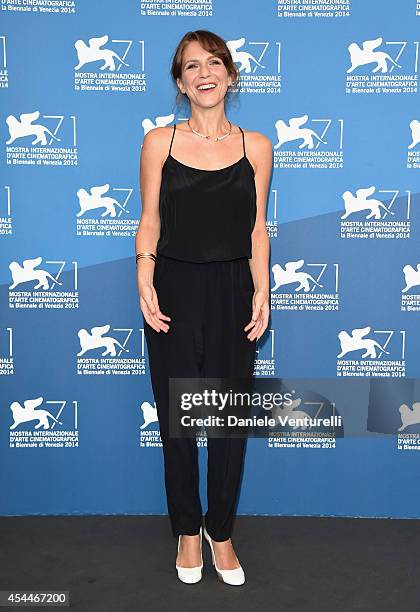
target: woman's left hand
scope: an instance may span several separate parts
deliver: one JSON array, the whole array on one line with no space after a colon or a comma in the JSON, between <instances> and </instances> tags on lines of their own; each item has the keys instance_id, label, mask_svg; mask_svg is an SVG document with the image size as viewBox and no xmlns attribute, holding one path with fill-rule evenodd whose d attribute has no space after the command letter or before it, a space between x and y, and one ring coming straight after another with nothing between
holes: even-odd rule
<instances>
[{"instance_id":1,"label":"woman's left hand","mask_svg":"<svg viewBox=\"0 0 420 612\"><path fill-rule=\"evenodd\" d=\"M268 325L270 310L269 296L263 291L255 291L253 297L253 306L252 319L244 329L246 333L249 329L253 330L246 336L250 341L257 340L262 336Z\"/></svg>"}]
</instances>

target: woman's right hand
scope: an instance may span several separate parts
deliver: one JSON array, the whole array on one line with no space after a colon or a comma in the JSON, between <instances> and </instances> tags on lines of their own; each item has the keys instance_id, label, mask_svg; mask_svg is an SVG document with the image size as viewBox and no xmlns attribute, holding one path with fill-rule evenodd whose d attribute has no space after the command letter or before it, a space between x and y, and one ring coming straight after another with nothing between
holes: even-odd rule
<instances>
[{"instance_id":1,"label":"woman's right hand","mask_svg":"<svg viewBox=\"0 0 420 612\"><path fill-rule=\"evenodd\" d=\"M153 284L145 283L140 285L139 291L140 295L140 305L144 318L149 325L159 333L162 329L166 334L169 329L169 325L163 321L172 319L168 316L163 314L160 310L158 300L157 293Z\"/></svg>"}]
</instances>

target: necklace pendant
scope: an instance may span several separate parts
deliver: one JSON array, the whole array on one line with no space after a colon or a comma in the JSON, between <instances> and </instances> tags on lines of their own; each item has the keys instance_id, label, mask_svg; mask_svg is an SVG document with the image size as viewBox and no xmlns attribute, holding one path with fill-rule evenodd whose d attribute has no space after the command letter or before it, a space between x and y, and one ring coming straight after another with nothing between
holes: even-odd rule
<instances>
[{"instance_id":1,"label":"necklace pendant","mask_svg":"<svg viewBox=\"0 0 420 612\"><path fill-rule=\"evenodd\" d=\"M193 128L192 128L188 118L187 122L192 132L197 135L201 137L210 140L213 138L209 135L206 135L202 134ZM214 142L216 142L222 140L228 136L230 135L232 129L232 125L230 121L228 120L230 127L229 131L222 136L218 137L214 137Z\"/></svg>"}]
</instances>

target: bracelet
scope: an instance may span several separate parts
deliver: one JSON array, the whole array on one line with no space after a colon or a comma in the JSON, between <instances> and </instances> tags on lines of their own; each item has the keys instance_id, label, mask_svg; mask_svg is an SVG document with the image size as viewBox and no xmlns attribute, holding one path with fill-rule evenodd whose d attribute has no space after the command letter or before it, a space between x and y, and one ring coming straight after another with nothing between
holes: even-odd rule
<instances>
[{"instance_id":1,"label":"bracelet","mask_svg":"<svg viewBox=\"0 0 420 612\"><path fill-rule=\"evenodd\" d=\"M137 264L139 259L145 257L149 257L156 261L156 255L153 253L146 252L142 252L137 254L136 255L136 266Z\"/></svg>"}]
</instances>

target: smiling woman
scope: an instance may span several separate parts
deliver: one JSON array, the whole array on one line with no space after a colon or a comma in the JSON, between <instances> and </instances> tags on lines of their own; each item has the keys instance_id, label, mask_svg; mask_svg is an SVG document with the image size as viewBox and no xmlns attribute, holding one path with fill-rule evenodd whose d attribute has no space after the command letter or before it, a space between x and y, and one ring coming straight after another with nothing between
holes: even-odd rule
<instances>
[{"instance_id":1,"label":"smiling woman","mask_svg":"<svg viewBox=\"0 0 420 612\"><path fill-rule=\"evenodd\" d=\"M179 97L191 100L191 93L197 91L206 92L209 83L212 90L219 88L224 95L229 95L228 88L234 84L238 86L240 78L239 69L233 61L231 54L224 40L213 33L203 30L199 30L195 32L188 32L179 43L172 61L171 74L178 87L177 102L179 102ZM197 79L197 74L201 69L201 64L203 60L212 68L207 81ZM226 87L224 78L227 72L229 79ZM207 52L203 59L203 51ZM196 48L199 53L193 53Z\"/></svg>"},{"instance_id":2,"label":"smiling woman","mask_svg":"<svg viewBox=\"0 0 420 612\"><path fill-rule=\"evenodd\" d=\"M176 567L180 581L197 583L202 577L202 533L210 544L217 575L227 584L242 585L246 577L233 548L231 536L244 459L245 438L232 437L224 430L221 436L207 436L208 467L207 482L208 509L203 520L199 489L197 440L190 434L182 438L171 434L169 379L235 378L251 380L253 376L257 341L267 329L269 314L269 242L265 218L267 194L272 165L272 148L270 140L258 132L251 132L231 123L225 115L225 102L231 86L238 83L239 72L223 39L210 31L187 32L179 44L172 60L172 75L179 94L191 107L191 116L186 122L152 129L145 136L141 153L140 180L142 210L136 241L138 264L137 276L152 387L158 416L164 456L165 482L169 514L174 535L178 536Z\"/></svg>"}]
</instances>

